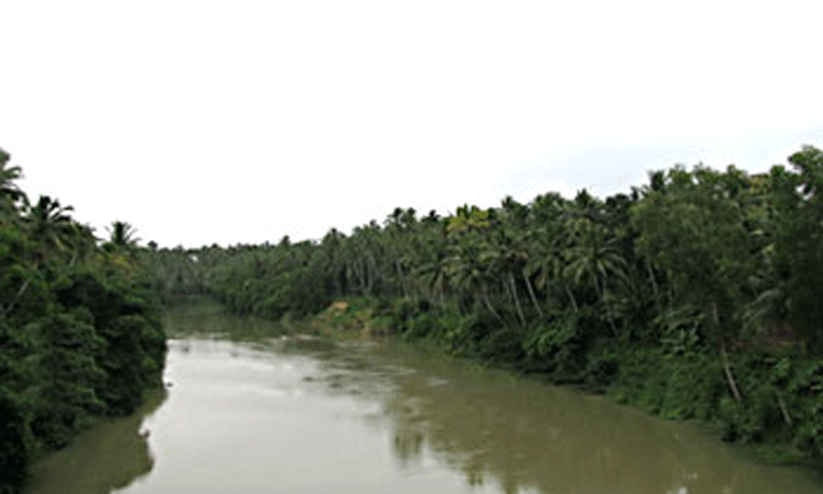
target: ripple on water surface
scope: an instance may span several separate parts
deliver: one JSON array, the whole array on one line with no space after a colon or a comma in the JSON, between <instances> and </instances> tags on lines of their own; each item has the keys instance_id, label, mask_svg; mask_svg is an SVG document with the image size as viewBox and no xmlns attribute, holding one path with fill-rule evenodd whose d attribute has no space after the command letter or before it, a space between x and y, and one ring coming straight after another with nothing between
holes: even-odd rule
<instances>
[{"instance_id":1,"label":"ripple on water surface","mask_svg":"<svg viewBox=\"0 0 823 494\"><path fill-rule=\"evenodd\" d=\"M171 341L165 380L173 386L158 394L135 416L108 422L81 435L70 447L36 464L27 494L170 493L400 493L523 493L582 494L823 493L805 470L760 466L733 449L686 425L659 421L638 411L501 372L413 350L401 345L349 342L340 346L317 340L267 337L252 341L234 341L190 336Z\"/></svg>"}]
</instances>

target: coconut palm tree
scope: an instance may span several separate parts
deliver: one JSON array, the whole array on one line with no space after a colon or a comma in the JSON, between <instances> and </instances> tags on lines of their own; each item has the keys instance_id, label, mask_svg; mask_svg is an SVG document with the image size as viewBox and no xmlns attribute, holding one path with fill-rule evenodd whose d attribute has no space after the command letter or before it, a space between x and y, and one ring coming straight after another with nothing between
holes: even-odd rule
<instances>
[{"instance_id":1,"label":"coconut palm tree","mask_svg":"<svg viewBox=\"0 0 823 494\"><path fill-rule=\"evenodd\" d=\"M452 282L458 296L462 295L472 300L479 300L494 317L504 324L504 320L493 304L491 299L490 288L496 280L493 270L494 266L492 262L496 256L485 235L485 231L476 229L473 225L450 230L449 234L453 244L452 254L447 261L448 265L446 271L447 276ZM485 224L481 228L488 228ZM449 226L456 225L452 222ZM485 219L481 221L488 223Z\"/></svg>"},{"instance_id":2,"label":"coconut palm tree","mask_svg":"<svg viewBox=\"0 0 823 494\"><path fill-rule=\"evenodd\" d=\"M22 169L18 166L7 166L11 156L0 148L0 210L7 209L13 209L15 204L19 201L25 201L26 197L24 193L19 189L15 181L22 178Z\"/></svg>"},{"instance_id":3,"label":"coconut palm tree","mask_svg":"<svg viewBox=\"0 0 823 494\"><path fill-rule=\"evenodd\" d=\"M78 241L82 235L80 228L68 213L74 210L71 206L61 206L59 200L52 199L48 196L41 196L36 204L27 210L24 219L30 233L39 246L35 252L36 264L49 255L61 256L68 260L76 250Z\"/></svg>"},{"instance_id":4,"label":"coconut palm tree","mask_svg":"<svg viewBox=\"0 0 823 494\"><path fill-rule=\"evenodd\" d=\"M137 243L140 239L136 237L136 229L127 222L116 220L106 229L109 231L110 237L109 243L114 246L120 248L133 248L137 246Z\"/></svg>"},{"instance_id":5,"label":"coconut palm tree","mask_svg":"<svg viewBox=\"0 0 823 494\"><path fill-rule=\"evenodd\" d=\"M57 200L53 200L48 196L41 196L36 205L29 208L23 218L24 224L30 235L36 242L36 246L33 250L30 269L35 274L43 261L50 257L68 259L69 254L74 250L75 244L81 233L77 225L67 213L73 208L61 206ZM25 278L14 297L0 312L5 314L20 300L27 291L33 278L30 276Z\"/></svg>"},{"instance_id":6,"label":"coconut palm tree","mask_svg":"<svg viewBox=\"0 0 823 494\"><path fill-rule=\"evenodd\" d=\"M566 272L568 253L566 223L569 207L566 200L556 193L552 193L539 196L535 199L529 211L527 240L528 250L528 259L523 272L530 279L534 279L535 288L544 292L547 306L554 300L568 299L575 312L579 307Z\"/></svg>"},{"instance_id":7,"label":"coconut palm tree","mask_svg":"<svg viewBox=\"0 0 823 494\"><path fill-rule=\"evenodd\" d=\"M599 301L605 305L606 317L612 330L617 332L607 292L608 287L607 280L611 278L621 279L625 277L626 261L615 246L616 240L597 219L602 216L599 206L599 201L594 200L583 190L575 201L575 209L569 212L567 224L568 242L566 275L575 282L585 286L590 281Z\"/></svg>"}]
</instances>

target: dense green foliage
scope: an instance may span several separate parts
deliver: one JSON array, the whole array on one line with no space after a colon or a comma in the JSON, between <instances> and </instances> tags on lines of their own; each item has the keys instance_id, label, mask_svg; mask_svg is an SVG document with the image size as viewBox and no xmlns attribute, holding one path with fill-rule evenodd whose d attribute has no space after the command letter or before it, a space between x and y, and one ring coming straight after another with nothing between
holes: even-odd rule
<instances>
[{"instance_id":1,"label":"dense green foliage","mask_svg":"<svg viewBox=\"0 0 823 494\"><path fill-rule=\"evenodd\" d=\"M159 306L146 273L127 237L114 235L129 225L116 221L111 241L99 246L90 229L69 217L71 209L44 195L33 206L14 182L20 177L20 167L9 166L9 155L0 150L0 494L19 492L32 458L45 451L66 445L75 433L100 415L130 413L141 403L147 389L159 384L166 351L165 337L160 324Z\"/></svg>"},{"instance_id":2,"label":"dense green foliage","mask_svg":"<svg viewBox=\"0 0 823 494\"><path fill-rule=\"evenodd\" d=\"M573 201L549 192L524 205L506 197L500 207L486 209L465 205L446 218L433 213L418 219L414 210L397 208L381 225L373 221L346 235L333 229L319 241L290 242L287 236L277 245L164 249L149 254L156 289L166 296L199 293L216 297L235 313L273 317L300 317L320 311L336 299L359 300L368 307L372 326L411 338L430 337L455 353L471 355L531 372L544 373L556 382L579 384L670 417L712 420L720 424L727 439L769 446L784 458L820 463L823 456L823 304L818 303L823 281L823 152L809 146L789 157L790 169L775 165L770 173L752 176L732 166L721 172L700 165L690 170L680 166L650 174L650 184L601 200L581 191Z\"/></svg>"}]
</instances>

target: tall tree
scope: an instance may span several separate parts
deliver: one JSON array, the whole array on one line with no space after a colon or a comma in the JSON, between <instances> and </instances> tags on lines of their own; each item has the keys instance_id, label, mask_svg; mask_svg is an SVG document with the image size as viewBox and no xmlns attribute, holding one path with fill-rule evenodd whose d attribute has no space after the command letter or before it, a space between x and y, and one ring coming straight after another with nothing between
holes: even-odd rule
<instances>
[{"instance_id":1,"label":"tall tree","mask_svg":"<svg viewBox=\"0 0 823 494\"><path fill-rule=\"evenodd\" d=\"M640 253L650 258L653 265L663 271L672 284L672 297L668 310L681 313L685 310L692 311L704 338L720 351L730 389L739 402L741 397L728 363L727 348L739 338L741 294L746 286L753 255L740 240L747 236L741 211L737 203L728 199L729 192L720 174L699 165L691 174L681 166L668 171L666 185L659 190L651 190L646 199L633 210L633 224L639 230L638 246Z\"/></svg>"},{"instance_id":2,"label":"tall tree","mask_svg":"<svg viewBox=\"0 0 823 494\"><path fill-rule=\"evenodd\" d=\"M136 229L127 222L115 220L108 229L110 235L109 244L117 248L122 248L131 249L136 248L137 243L140 239L136 237Z\"/></svg>"},{"instance_id":3,"label":"tall tree","mask_svg":"<svg viewBox=\"0 0 823 494\"><path fill-rule=\"evenodd\" d=\"M25 219L32 236L36 239L40 246L39 252L41 256L46 252L51 251L62 254L70 253L74 248L77 241L82 234L81 230L68 213L74 210L71 206L61 206L57 199L52 199L48 196L41 196L36 204L28 209Z\"/></svg>"},{"instance_id":4,"label":"tall tree","mask_svg":"<svg viewBox=\"0 0 823 494\"><path fill-rule=\"evenodd\" d=\"M583 190L575 202L576 208L570 211L567 217L567 230L568 242L566 274L574 283L592 286L598 300L605 308L605 318L612 330L617 331L608 293L609 287L625 278L626 262L621 253L616 247L616 238L608 231L603 223L604 214L600 209L602 204L591 197Z\"/></svg>"},{"instance_id":5,"label":"tall tree","mask_svg":"<svg viewBox=\"0 0 823 494\"><path fill-rule=\"evenodd\" d=\"M26 196L15 182L22 177L22 169L18 166L9 166L10 155L2 149L0 149L0 221L3 221L3 216L8 216L10 212L15 209L15 204L19 201L24 201Z\"/></svg>"},{"instance_id":6,"label":"tall tree","mask_svg":"<svg viewBox=\"0 0 823 494\"><path fill-rule=\"evenodd\" d=\"M823 318L823 306L820 302L820 294L823 289L823 151L813 147L807 146L788 158L795 172L791 173L780 167L773 167L771 174L771 195L775 225L773 249L769 251L769 258L774 267L771 286L765 288L772 291L768 295L784 307L792 327L803 335L807 342L818 348L823 348L823 327L820 323ZM775 288L780 290L779 296L774 292Z\"/></svg>"}]
</instances>

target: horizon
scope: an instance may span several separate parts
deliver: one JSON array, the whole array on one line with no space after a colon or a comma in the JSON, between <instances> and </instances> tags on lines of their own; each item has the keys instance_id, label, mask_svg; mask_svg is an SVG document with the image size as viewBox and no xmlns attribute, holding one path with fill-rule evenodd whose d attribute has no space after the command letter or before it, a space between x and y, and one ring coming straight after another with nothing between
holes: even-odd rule
<instances>
[{"instance_id":1,"label":"horizon","mask_svg":"<svg viewBox=\"0 0 823 494\"><path fill-rule=\"evenodd\" d=\"M584 186L573 189L567 185L563 190L550 189L534 193L530 198L517 198L510 194L505 194L493 204L478 204L462 201L455 202L453 207L445 211L433 209L423 210L407 205L397 205L387 210L382 217L375 217L356 222L349 228L344 230L335 225L329 226L323 234L315 237L296 238L287 232L279 237L255 242L231 241L226 243L210 242L197 245L184 245L180 243L173 245L166 245L149 238L142 238L139 226L132 223L126 218L116 218L101 226L103 230L108 230L114 221L124 221L134 228L139 246L148 247L150 242L156 242L159 250L173 250L181 248L185 250L199 250L217 245L222 248L228 248L242 246L252 246L275 245L287 236L293 244L304 241L319 242L325 234L333 229L348 236L352 234L352 229L375 222L382 227L389 216L396 207L405 210L414 208L418 220L434 211L441 217L446 218L454 215L457 208L466 204L478 206L482 209L500 208L503 200L509 197L524 205L531 205L540 194L557 193L568 200L572 200L576 195L584 190L597 199L604 201L609 197L621 194L631 194L634 188L638 189L648 184L648 174L658 170L668 170L676 166L685 166L689 171L698 166L704 166L721 172L732 166L751 176L768 174L773 166L791 166L785 158L782 163L773 163L767 166L762 166L754 170L744 168L734 163L729 163L723 166L715 166L701 162L687 165L681 161L654 168L648 168L642 181L637 183L619 182L620 186L611 189L601 188L599 193L596 183L594 187ZM91 227L96 239L101 243L106 242L107 236L97 236L99 229L80 218L76 217L76 210L71 203L61 203L62 206L72 207L71 216L81 224ZM34 195L30 195L25 186L26 178L26 169L15 161L13 153L8 153L11 155L10 166L21 166L23 173L18 183L30 202L36 202ZM819 147L813 144L800 144L792 153L798 151L807 146ZM5 152L9 151L1 147ZM54 199L61 199L50 196Z\"/></svg>"}]
</instances>

